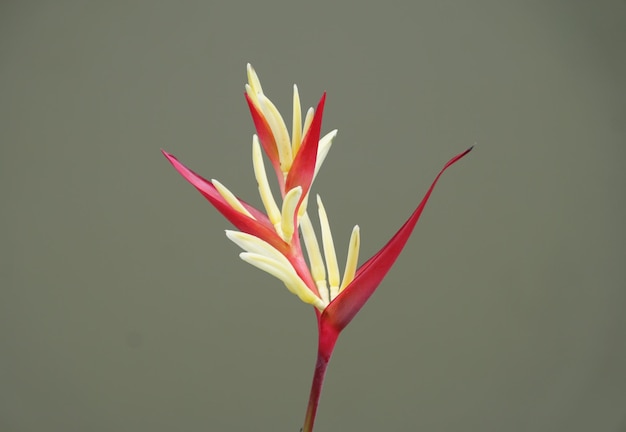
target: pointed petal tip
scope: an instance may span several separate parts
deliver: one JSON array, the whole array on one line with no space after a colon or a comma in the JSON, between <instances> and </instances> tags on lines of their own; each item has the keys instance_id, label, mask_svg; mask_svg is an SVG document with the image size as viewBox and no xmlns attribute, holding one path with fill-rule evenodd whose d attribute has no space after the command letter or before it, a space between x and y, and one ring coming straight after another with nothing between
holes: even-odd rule
<instances>
[{"instance_id":1,"label":"pointed petal tip","mask_svg":"<svg viewBox=\"0 0 626 432\"><path fill-rule=\"evenodd\" d=\"M469 153L474 149L475 145L475 144L471 146L464 151L452 158L455 160L457 160L463 157Z\"/></svg>"},{"instance_id":2,"label":"pointed petal tip","mask_svg":"<svg viewBox=\"0 0 626 432\"><path fill-rule=\"evenodd\" d=\"M412 214L388 242L372 257L359 267L353 280L345 288L329 305L323 312L322 319L326 320L340 332L347 325L375 291L400 254L410 236L440 177L448 168L470 152L474 146L472 146L463 152L455 156L447 162L436 176L428 190Z\"/></svg>"},{"instance_id":3,"label":"pointed petal tip","mask_svg":"<svg viewBox=\"0 0 626 432\"><path fill-rule=\"evenodd\" d=\"M177 157L161 148L161 152L163 155L174 168L182 174L181 169L184 171L188 171L188 169L179 161Z\"/></svg>"}]
</instances>

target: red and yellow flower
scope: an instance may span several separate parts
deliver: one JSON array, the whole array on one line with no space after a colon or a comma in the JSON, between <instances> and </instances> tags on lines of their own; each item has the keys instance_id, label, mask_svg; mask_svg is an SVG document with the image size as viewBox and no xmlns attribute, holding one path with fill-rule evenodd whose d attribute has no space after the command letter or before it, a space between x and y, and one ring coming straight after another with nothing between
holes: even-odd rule
<instances>
[{"instance_id":1,"label":"red and yellow flower","mask_svg":"<svg viewBox=\"0 0 626 432\"><path fill-rule=\"evenodd\" d=\"M248 65L248 83L245 87L245 95L257 133L253 136L252 147L254 173L265 212L255 208L239 198L217 180L207 180L189 169L167 152L162 152L177 171L239 230L226 230L227 237L245 251L239 255L243 260L274 276L283 282L288 290L313 307L316 313L319 333L317 361L303 431L307 432L312 430L325 372L339 334L360 310L379 285L399 255L411 234L439 178L446 169L470 152L470 148L449 160L438 173L419 205L391 239L373 256L357 268L360 240L360 233L358 225L353 228L348 247L346 263L341 276L329 222L321 197L317 194L316 201L320 224L321 248L307 211L311 186L336 136L336 129L321 137L322 119L326 95L322 96L316 109L310 108L303 117L297 87L294 85L292 127L290 134L283 118L276 107L264 93L257 75L252 67ZM264 163L263 151L271 163L277 178L281 200L277 202L270 187ZM302 236L306 257L300 239L299 232Z\"/></svg>"}]
</instances>

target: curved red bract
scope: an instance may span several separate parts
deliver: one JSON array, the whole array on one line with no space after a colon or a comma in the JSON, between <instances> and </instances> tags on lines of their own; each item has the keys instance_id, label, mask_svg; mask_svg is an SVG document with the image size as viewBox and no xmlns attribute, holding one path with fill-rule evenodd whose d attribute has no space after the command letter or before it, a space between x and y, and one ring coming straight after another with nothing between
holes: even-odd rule
<instances>
[{"instance_id":1,"label":"curved red bract","mask_svg":"<svg viewBox=\"0 0 626 432\"><path fill-rule=\"evenodd\" d=\"M412 232L437 182L444 171L471 151L473 146L447 162L435 178L424 197L412 214L386 245L360 267L357 271L354 279L322 312L320 319L327 320L340 331L346 326L364 305L377 288L400 254Z\"/></svg>"}]
</instances>

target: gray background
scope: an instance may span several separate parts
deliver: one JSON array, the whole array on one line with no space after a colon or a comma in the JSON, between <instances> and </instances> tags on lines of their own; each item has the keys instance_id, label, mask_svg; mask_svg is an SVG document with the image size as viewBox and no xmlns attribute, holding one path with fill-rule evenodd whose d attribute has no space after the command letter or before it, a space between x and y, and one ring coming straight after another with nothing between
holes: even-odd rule
<instances>
[{"instance_id":1,"label":"gray background","mask_svg":"<svg viewBox=\"0 0 626 432\"><path fill-rule=\"evenodd\" d=\"M304 106L314 105L324 89L329 93L323 131L339 128L339 134L314 188L324 197L342 261L352 224L362 226L362 261L375 252L407 217L444 161L476 142L477 149L444 176L402 257L369 303L342 335L327 376L316 431L626 431L625 195L626 91L626 3L622 1L572 2L475 1L471 2L187 2L5 2L0 5L0 177L2 231L0 277L0 431L297 431L301 427L314 363L316 331L314 313L272 278L237 259L238 248L223 236L228 223L169 166L158 150L165 147L206 177L219 179L244 199L259 204L251 166L252 123L243 98L246 61L255 65L267 92L290 121L292 83L299 83Z\"/></svg>"}]
</instances>

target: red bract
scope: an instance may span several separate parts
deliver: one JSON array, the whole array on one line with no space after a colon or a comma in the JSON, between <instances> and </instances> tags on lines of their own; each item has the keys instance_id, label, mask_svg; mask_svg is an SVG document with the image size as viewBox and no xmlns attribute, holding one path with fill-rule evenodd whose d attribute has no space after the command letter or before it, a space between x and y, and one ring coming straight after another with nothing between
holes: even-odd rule
<instances>
[{"instance_id":1,"label":"red bract","mask_svg":"<svg viewBox=\"0 0 626 432\"><path fill-rule=\"evenodd\" d=\"M241 231L247 233L254 235L269 243L277 249L286 252L288 251L288 246L277 234L274 230L266 215L252 206L240 200L241 204L252 213L256 219L251 218L239 212L226 202L216 189L212 182L195 173L179 162L176 157L162 150L163 155L167 158L177 171L190 183L230 222Z\"/></svg>"},{"instance_id":2,"label":"red bract","mask_svg":"<svg viewBox=\"0 0 626 432\"><path fill-rule=\"evenodd\" d=\"M330 147L336 130L320 138L325 98L325 93L319 102L316 110L310 110L302 126L298 92L294 86L294 127L290 138L281 115L263 93L256 72L248 65L249 84L246 88L246 98L258 135L253 141L253 157L255 173L266 214L236 197L221 182L207 180L186 167L170 154L164 151L164 155L179 173L188 181L221 213L241 232L227 231L227 237L245 250L240 258L280 279L293 294L315 307L319 332L317 361L303 431L312 431L326 369L339 335L373 294L401 252L413 230L437 182L444 171L471 151L471 147L446 163L413 213L384 247L355 271L360 240L358 226L353 230L344 277L340 285L335 251L325 210L318 195L319 214L321 223L325 264L312 226L306 211L306 204L313 180ZM264 150L275 171L283 201L281 208L275 202L268 184L260 148ZM298 229L304 238L309 262L308 266L299 240Z\"/></svg>"},{"instance_id":3,"label":"red bract","mask_svg":"<svg viewBox=\"0 0 626 432\"><path fill-rule=\"evenodd\" d=\"M373 293L390 269L404 247L414 228L438 180L445 170L472 150L472 147L447 162L438 174L420 203L412 214L386 245L359 268L354 279L327 307L323 312L321 319L327 320L333 327L340 331L348 324Z\"/></svg>"},{"instance_id":4,"label":"red bract","mask_svg":"<svg viewBox=\"0 0 626 432\"><path fill-rule=\"evenodd\" d=\"M325 92L318 104L311 124L293 161L292 166L287 177L285 189L288 191L295 187L299 186L303 187L302 198L307 194L312 183L321 131L323 112L326 96Z\"/></svg>"},{"instance_id":5,"label":"red bract","mask_svg":"<svg viewBox=\"0 0 626 432\"><path fill-rule=\"evenodd\" d=\"M437 182L444 171L471 151L473 147L471 147L447 162L438 174L420 203L408 219L382 249L380 250L359 268L354 279L322 312L317 314L318 320L318 355L305 423L304 431L312 431L326 368L332 354L336 342L341 331L345 328L367 301L377 288L398 257L409 238Z\"/></svg>"}]
</instances>

